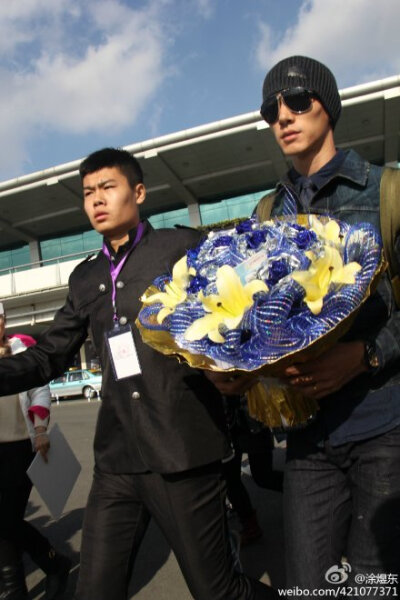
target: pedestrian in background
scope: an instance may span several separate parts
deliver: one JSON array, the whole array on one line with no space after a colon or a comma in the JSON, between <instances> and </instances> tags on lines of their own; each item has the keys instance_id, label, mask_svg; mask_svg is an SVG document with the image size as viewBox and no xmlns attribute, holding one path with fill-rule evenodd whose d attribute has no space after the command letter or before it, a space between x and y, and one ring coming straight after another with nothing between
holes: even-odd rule
<instances>
[{"instance_id":1,"label":"pedestrian in background","mask_svg":"<svg viewBox=\"0 0 400 600\"><path fill-rule=\"evenodd\" d=\"M47 430L49 419L51 401L49 389L47 385L0 398L0 571L1 583L0 600L28 600L22 558L23 551L28 553L31 558L46 574L46 585L45 600L56 600L61 597L66 585L71 563L69 559L55 551L47 539L29 522L24 517L32 485L26 471L37 451L46 462L50 446ZM3 305L0 302L0 358L17 354L34 345L35 341L30 336L20 335L7 336L5 332L6 317Z\"/></svg>"}]
</instances>

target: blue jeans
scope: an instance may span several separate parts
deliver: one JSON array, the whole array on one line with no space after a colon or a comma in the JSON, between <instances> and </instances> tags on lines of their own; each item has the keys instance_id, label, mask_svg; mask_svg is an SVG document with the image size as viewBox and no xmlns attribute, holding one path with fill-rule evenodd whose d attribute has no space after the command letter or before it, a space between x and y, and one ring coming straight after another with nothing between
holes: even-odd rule
<instances>
[{"instance_id":1,"label":"blue jeans","mask_svg":"<svg viewBox=\"0 0 400 600\"><path fill-rule=\"evenodd\" d=\"M352 570L346 585L353 585L355 574L396 574L400 581L400 427L374 438L333 447L328 444L321 448L308 441L305 431L291 433L288 437L287 461L284 486L284 513L287 579L287 586L311 589L328 587L324 575L330 567L339 563L345 556Z\"/></svg>"}]
</instances>

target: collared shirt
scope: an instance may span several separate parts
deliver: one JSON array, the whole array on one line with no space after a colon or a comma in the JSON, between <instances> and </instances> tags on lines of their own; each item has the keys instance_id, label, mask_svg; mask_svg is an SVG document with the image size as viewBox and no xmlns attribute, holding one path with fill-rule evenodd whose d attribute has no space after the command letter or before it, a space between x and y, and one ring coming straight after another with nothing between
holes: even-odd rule
<instances>
[{"instance_id":1,"label":"collared shirt","mask_svg":"<svg viewBox=\"0 0 400 600\"><path fill-rule=\"evenodd\" d=\"M125 255L131 248L136 236L137 228L138 227L134 227L128 231L129 239L125 243L118 247L118 251L115 251L110 242L105 236L103 240L108 249L110 253L110 257L114 265L117 266L122 259ZM145 229L146 231L146 222L144 224Z\"/></svg>"},{"instance_id":2,"label":"collared shirt","mask_svg":"<svg viewBox=\"0 0 400 600\"><path fill-rule=\"evenodd\" d=\"M136 226L128 231L129 239L123 244L118 247L117 251L115 251L110 242L106 237L103 238L104 242L109 250L111 259L114 264L117 265L128 251L131 247L136 236L137 228Z\"/></svg>"},{"instance_id":3,"label":"collared shirt","mask_svg":"<svg viewBox=\"0 0 400 600\"><path fill-rule=\"evenodd\" d=\"M333 177L337 174L345 158L345 152L339 148L333 158L318 171L309 177L303 176L292 167L288 173L288 177L294 186L302 207L305 212L309 212L312 199L315 194Z\"/></svg>"}]
</instances>

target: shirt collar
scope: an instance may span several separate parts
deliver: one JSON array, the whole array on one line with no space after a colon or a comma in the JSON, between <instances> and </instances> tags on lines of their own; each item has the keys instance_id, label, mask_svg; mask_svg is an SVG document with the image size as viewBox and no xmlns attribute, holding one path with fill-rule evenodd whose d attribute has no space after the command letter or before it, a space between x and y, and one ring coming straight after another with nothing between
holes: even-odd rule
<instances>
[{"instance_id":1,"label":"shirt collar","mask_svg":"<svg viewBox=\"0 0 400 600\"><path fill-rule=\"evenodd\" d=\"M110 253L111 261L118 263L121 259L131 247L136 236L137 230L137 226L128 231L129 239L123 244L119 246L117 251L114 250L109 240L105 237L103 238L104 242ZM144 235L150 226L150 224L146 221L144 221Z\"/></svg>"},{"instance_id":2,"label":"shirt collar","mask_svg":"<svg viewBox=\"0 0 400 600\"><path fill-rule=\"evenodd\" d=\"M362 187L366 186L368 179L368 175L370 168L369 162L361 157L358 153L351 149L344 151L340 149L332 160L334 160L339 152L343 155L343 159L337 167L336 172L334 172L330 175L329 180L339 177L349 180ZM295 185L290 176L293 172L298 173L292 168L282 179L278 184L278 188L282 185L292 187ZM324 180L326 184L328 180Z\"/></svg>"},{"instance_id":3,"label":"shirt collar","mask_svg":"<svg viewBox=\"0 0 400 600\"><path fill-rule=\"evenodd\" d=\"M294 185L297 191L298 191L305 186L304 184L308 182L310 183L315 191L319 190L331 179L338 174L345 159L345 154L343 150L339 149L329 162L323 165L320 170L308 177L302 175L292 167L288 174L291 181Z\"/></svg>"}]
</instances>

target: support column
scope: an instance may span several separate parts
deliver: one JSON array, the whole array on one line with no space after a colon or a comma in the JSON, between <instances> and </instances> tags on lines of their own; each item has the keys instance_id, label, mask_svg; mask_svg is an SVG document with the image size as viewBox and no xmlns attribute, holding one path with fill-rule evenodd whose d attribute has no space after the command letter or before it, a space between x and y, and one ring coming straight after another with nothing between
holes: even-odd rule
<instances>
[{"instance_id":1,"label":"support column","mask_svg":"<svg viewBox=\"0 0 400 600\"><path fill-rule=\"evenodd\" d=\"M30 261L33 263L39 263L42 259L40 245L39 240L29 241Z\"/></svg>"},{"instance_id":2,"label":"support column","mask_svg":"<svg viewBox=\"0 0 400 600\"><path fill-rule=\"evenodd\" d=\"M85 343L83 343L80 349L80 353L81 369L86 369L88 368L87 363L86 354Z\"/></svg>"},{"instance_id":3,"label":"support column","mask_svg":"<svg viewBox=\"0 0 400 600\"><path fill-rule=\"evenodd\" d=\"M197 203L192 203L188 205L189 220L191 227L196 227L201 225L201 217L199 204L196 202Z\"/></svg>"},{"instance_id":4,"label":"support column","mask_svg":"<svg viewBox=\"0 0 400 600\"><path fill-rule=\"evenodd\" d=\"M201 225L201 219L198 201L194 193L184 185L183 181L178 176L168 163L166 156L155 149L145 152L144 159L153 161L157 168L158 173L176 195L179 198L184 201L188 208L190 226L195 227Z\"/></svg>"}]
</instances>

